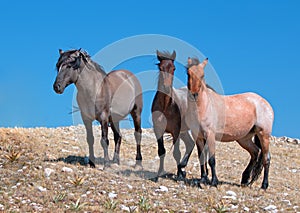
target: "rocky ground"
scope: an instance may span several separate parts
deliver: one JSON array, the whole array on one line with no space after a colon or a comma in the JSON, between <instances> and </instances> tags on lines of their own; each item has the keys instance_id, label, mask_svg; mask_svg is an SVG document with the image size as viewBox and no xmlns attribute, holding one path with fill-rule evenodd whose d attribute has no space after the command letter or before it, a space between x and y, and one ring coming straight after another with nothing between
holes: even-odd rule
<instances>
[{"instance_id":1,"label":"rocky ground","mask_svg":"<svg viewBox=\"0 0 300 213\"><path fill-rule=\"evenodd\" d=\"M155 176L158 167L157 146L152 130L144 129L142 143L143 167L135 168L135 142L133 138L133 130L122 130L123 140L121 147L121 165L112 164L111 167L103 168L103 152L99 142L100 127L95 127L96 138L95 151L97 158L96 169L90 168L84 163L87 152L84 127L76 126L56 128L22 128L0 129L0 211L9 212L69 212L73 211L88 212L208 212L300 212L300 175L299 140L285 137L278 138L272 137L271 148L272 158L270 171L269 188L265 191L260 189L262 177L250 187L240 187L241 174L249 160L249 154L235 143L218 143L216 156L218 177L221 183L217 188L204 185L196 186L192 180L199 178L199 164L195 149L186 170L187 174L187 181L176 181L172 174L176 174L176 166L172 156L172 143L167 135L165 141L167 152L165 168L170 175L155 182L148 180ZM110 132L110 154L112 159L114 144Z\"/></svg>"}]
</instances>

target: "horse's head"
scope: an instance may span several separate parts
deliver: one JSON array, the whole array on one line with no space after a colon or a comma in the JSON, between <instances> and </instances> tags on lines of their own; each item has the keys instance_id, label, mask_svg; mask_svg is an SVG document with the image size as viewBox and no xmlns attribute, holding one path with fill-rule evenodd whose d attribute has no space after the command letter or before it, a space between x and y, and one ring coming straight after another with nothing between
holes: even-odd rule
<instances>
[{"instance_id":1,"label":"horse's head","mask_svg":"<svg viewBox=\"0 0 300 213\"><path fill-rule=\"evenodd\" d=\"M159 90L167 94L169 94L171 90L173 82L174 73L175 69L174 61L176 57L176 53L174 50L172 54L171 54L168 52L161 52L157 50L157 59L158 59L160 63L158 63L159 70L160 70L158 86L159 86Z\"/></svg>"},{"instance_id":2,"label":"horse's head","mask_svg":"<svg viewBox=\"0 0 300 213\"><path fill-rule=\"evenodd\" d=\"M201 64L198 58L188 58L187 74L188 76L188 88L190 96L195 100L197 99L198 93L201 87L204 77L204 69L206 65L208 62L208 58L206 58Z\"/></svg>"},{"instance_id":3,"label":"horse's head","mask_svg":"<svg viewBox=\"0 0 300 213\"><path fill-rule=\"evenodd\" d=\"M84 64L82 60L87 61L86 57L90 57L86 53L81 51L81 49L77 50L70 50L65 52L60 49L59 52L60 56L57 63L56 64L57 74L56 79L53 85L53 89L54 89L56 93L61 94L63 93L65 88L69 85L76 82L81 71L84 67Z\"/></svg>"}]
</instances>

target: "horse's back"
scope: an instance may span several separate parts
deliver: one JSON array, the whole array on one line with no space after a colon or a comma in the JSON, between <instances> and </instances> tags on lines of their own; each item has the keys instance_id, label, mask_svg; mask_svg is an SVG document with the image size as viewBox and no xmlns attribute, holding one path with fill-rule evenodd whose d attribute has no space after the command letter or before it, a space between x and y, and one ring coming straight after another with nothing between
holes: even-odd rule
<instances>
[{"instance_id":1,"label":"horse's back","mask_svg":"<svg viewBox=\"0 0 300 213\"><path fill-rule=\"evenodd\" d=\"M106 78L108 81L112 96L111 105L111 112L118 120L122 119L128 115L134 107L135 105L141 109L143 105L142 96L142 89L140 84L138 80L135 75L131 72L127 70L114 70L109 73Z\"/></svg>"},{"instance_id":2,"label":"horse's back","mask_svg":"<svg viewBox=\"0 0 300 213\"><path fill-rule=\"evenodd\" d=\"M274 119L274 113L272 108L269 102L261 96L255 93L245 93L245 95L249 101L255 105L256 109L256 113L257 119L256 126L263 128L264 128L264 130L270 133L272 132L272 127Z\"/></svg>"}]
</instances>

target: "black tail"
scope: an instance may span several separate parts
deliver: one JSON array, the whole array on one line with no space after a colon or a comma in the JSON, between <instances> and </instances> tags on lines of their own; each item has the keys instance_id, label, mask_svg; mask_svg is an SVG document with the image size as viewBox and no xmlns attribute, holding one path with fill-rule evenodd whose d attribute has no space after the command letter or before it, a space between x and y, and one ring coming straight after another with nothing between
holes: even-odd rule
<instances>
[{"instance_id":1,"label":"black tail","mask_svg":"<svg viewBox=\"0 0 300 213\"><path fill-rule=\"evenodd\" d=\"M254 142L256 145L260 150L259 155L258 154L257 159L255 165L254 165L250 174L251 174L251 180L249 184L251 185L252 184L258 179L261 173L263 168L262 155L261 144L259 139L257 135L255 135L254 140Z\"/></svg>"}]
</instances>

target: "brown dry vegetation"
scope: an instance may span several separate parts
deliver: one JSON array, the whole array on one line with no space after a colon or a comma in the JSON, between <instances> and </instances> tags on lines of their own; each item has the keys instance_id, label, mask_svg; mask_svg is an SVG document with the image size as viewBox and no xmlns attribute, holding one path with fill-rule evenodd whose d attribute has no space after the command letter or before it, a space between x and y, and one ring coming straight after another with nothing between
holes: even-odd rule
<instances>
[{"instance_id":1,"label":"brown dry vegetation","mask_svg":"<svg viewBox=\"0 0 300 213\"><path fill-rule=\"evenodd\" d=\"M243 188L239 186L241 175L249 160L249 154L235 143L218 143L216 156L218 177L222 184L217 188L201 185L201 187L193 186L192 182L175 182L171 176L167 178L160 178L158 182L154 182L148 179L154 176L158 166L157 150L156 141L151 130L144 130L142 142L143 168L134 168L135 158L135 144L132 130L122 130L123 136L123 142L121 148L121 166L113 165L109 168L103 169L102 159L103 153L99 143L99 135L96 139L95 150L98 162L95 170L84 165L84 157L87 152L87 145L85 141L85 132L82 126L77 127L45 128L23 129L25 128L0 129L0 211L11 212L30 212L34 211L53 212L77 211L84 212L127 212L247 212L261 212L268 206L269 211L292 212L300 212L300 169L299 144L283 142L277 139L271 143L272 158L270 171L269 188L265 191L260 189L262 177L250 187ZM199 177L199 164L195 149L186 170L188 180ZM176 167L172 155L172 147L171 142L166 141L167 153L165 168L170 173L176 173ZM114 145L110 132L110 154L112 157ZM95 127L95 131L99 134L99 127Z\"/></svg>"}]
</instances>

